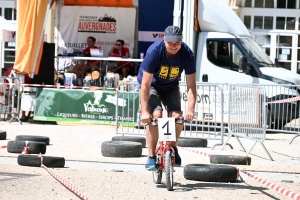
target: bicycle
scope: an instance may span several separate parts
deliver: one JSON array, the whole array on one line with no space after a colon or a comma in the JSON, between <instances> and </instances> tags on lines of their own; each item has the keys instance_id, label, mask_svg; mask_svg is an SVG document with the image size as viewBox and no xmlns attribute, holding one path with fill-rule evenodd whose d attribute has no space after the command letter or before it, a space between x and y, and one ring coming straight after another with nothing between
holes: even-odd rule
<instances>
[{"instance_id":1,"label":"bicycle","mask_svg":"<svg viewBox=\"0 0 300 200\"><path fill-rule=\"evenodd\" d=\"M167 136L163 139L164 138L159 137L159 145L155 152L156 156L156 166L157 164L156 170L152 172L153 179L154 183L159 184L161 183L163 170L165 172L166 176L167 190L169 191L173 190L173 176L175 161L175 151L173 147L171 145L171 141L176 141L176 133L177 132L173 131L174 136L171 139L171 134L172 134L169 130L169 121L168 121L161 127L163 128L167 128L167 132L163 134ZM184 120L183 116L178 118L158 118L161 119L174 119L174 129L175 127L175 123L178 124L183 124ZM158 119L156 118L152 118L151 121L151 125L154 126L158 126ZM170 140L168 140L168 136L170 136Z\"/></svg>"}]
</instances>

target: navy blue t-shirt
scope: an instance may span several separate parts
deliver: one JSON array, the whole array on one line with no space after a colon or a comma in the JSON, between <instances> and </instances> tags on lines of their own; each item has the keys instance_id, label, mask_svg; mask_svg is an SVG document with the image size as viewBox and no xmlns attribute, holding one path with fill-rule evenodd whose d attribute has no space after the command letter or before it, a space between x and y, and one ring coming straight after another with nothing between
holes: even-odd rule
<instances>
[{"instance_id":1,"label":"navy blue t-shirt","mask_svg":"<svg viewBox=\"0 0 300 200\"><path fill-rule=\"evenodd\" d=\"M165 45L162 39L155 42L149 47L147 51L144 59L139 70L137 81L141 84L142 80L143 72L144 70L154 75L153 77L151 86L161 91L166 91L171 88L179 84L178 78L181 74L184 69L186 74L188 75L196 72L195 57L192 51L186 44L182 42L181 48L174 57L169 57L167 54Z\"/></svg>"}]
</instances>

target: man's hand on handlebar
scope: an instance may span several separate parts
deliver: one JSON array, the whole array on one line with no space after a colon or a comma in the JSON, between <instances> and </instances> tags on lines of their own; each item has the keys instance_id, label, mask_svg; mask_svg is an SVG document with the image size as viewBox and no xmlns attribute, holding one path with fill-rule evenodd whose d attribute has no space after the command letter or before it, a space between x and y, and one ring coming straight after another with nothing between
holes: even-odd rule
<instances>
[{"instance_id":1,"label":"man's hand on handlebar","mask_svg":"<svg viewBox=\"0 0 300 200\"><path fill-rule=\"evenodd\" d=\"M142 123L147 124L149 124L151 121L152 117L149 112L142 112L141 115L141 119Z\"/></svg>"},{"instance_id":2,"label":"man's hand on handlebar","mask_svg":"<svg viewBox=\"0 0 300 200\"><path fill-rule=\"evenodd\" d=\"M188 111L185 113L184 120L187 121L192 121L194 118L194 111Z\"/></svg>"}]
</instances>

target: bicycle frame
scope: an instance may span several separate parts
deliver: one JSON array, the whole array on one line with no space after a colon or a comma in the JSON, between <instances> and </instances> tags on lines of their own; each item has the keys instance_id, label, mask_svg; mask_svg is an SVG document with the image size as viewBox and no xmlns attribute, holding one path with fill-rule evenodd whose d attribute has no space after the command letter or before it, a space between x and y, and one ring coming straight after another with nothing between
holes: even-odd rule
<instances>
[{"instance_id":1,"label":"bicycle frame","mask_svg":"<svg viewBox=\"0 0 300 200\"><path fill-rule=\"evenodd\" d=\"M161 152L160 154L160 158L157 157L156 159L158 160L159 158L160 162L157 167L157 168L164 169L165 167L165 161L164 157L167 151L172 150L172 154L174 153L174 149L171 145L171 143L172 142L168 141L167 140L165 145L163 141L161 141L160 143L159 141L159 145L155 152L155 155L158 155L159 150ZM172 162L172 166L174 166L175 162L175 157L173 157Z\"/></svg>"},{"instance_id":2,"label":"bicycle frame","mask_svg":"<svg viewBox=\"0 0 300 200\"><path fill-rule=\"evenodd\" d=\"M172 155L173 155L175 151L173 147L171 146L171 142L166 140L165 145L163 141L161 141L160 140L159 145L155 152L155 155L158 155L159 150L161 153L160 158L156 158L161 160L157 167L160 169L164 169L165 167L165 161L164 157L167 151L172 150ZM176 124L183 124L184 120L183 116L178 118L175 118ZM151 125L153 126L157 126L157 120L156 118L152 118ZM172 162L172 166L176 165L175 164L175 156L173 156Z\"/></svg>"},{"instance_id":3,"label":"bicycle frame","mask_svg":"<svg viewBox=\"0 0 300 200\"><path fill-rule=\"evenodd\" d=\"M161 183L162 176L162 172L166 173L166 180L168 192L169 191L173 190L173 175L175 163L175 151L173 147L171 145L171 141L159 141L159 144L155 151L156 159L156 170L152 172L153 178L154 183L159 184ZM175 123L178 124L183 124L185 118L181 117L179 118L175 118ZM147 125L151 124L152 126L156 126L158 125L157 120L156 118L152 118L150 123Z\"/></svg>"}]
</instances>

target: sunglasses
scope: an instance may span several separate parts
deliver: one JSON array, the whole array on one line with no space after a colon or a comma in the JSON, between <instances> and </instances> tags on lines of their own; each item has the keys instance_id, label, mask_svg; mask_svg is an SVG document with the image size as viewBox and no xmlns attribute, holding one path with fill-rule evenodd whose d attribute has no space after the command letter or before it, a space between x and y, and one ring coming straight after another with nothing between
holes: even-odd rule
<instances>
[{"instance_id":1,"label":"sunglasses","mask_svg":"<svg viewBox=\"0 0 300 200\"><path fill-rule=\"evenodd\" d=\"M116 46L121 46L121 44L120 43L116 43Z\"/></svg>"}]
</instances>

